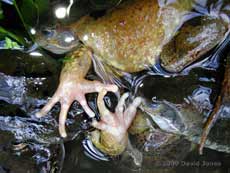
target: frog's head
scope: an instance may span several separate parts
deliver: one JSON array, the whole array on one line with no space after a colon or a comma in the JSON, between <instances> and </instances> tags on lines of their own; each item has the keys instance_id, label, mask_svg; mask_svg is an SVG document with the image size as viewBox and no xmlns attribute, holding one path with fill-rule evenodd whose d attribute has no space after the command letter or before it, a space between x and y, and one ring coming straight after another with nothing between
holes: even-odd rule
<instances>
[{"instance_id":1,"label":"frog's head","mask_svg":"<svg viewBox=\"0 0 230 173\"><path fill-rule=\"evenodd\" d=\"M63 54L70 51L79 45L79 40L75 34L74 32L67 28L51 28L47 27L42 29L36 34L36 41L38 44L38 45L51 52L57 54Z\"/></svg>"}]
</instances>

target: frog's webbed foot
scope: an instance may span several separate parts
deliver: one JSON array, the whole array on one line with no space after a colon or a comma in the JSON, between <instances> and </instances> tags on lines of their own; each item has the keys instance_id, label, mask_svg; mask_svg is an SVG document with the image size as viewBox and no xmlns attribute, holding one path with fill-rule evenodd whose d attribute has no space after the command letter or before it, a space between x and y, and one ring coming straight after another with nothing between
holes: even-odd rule
<instances>
[{"instance_id":1,"label":"frog's webbed foot","mask_svg":"<svg viewBox=\"0 0 230 173\"><path fill-rule=\"evenodd\" d=\"M106 93L105 89L103 91L99 93L98 100L97 102L99 111L101 116L101 118L99 122L95 120L92 122L92 126L101 131L96 131L92 132L91 139L95 146L105 153L113 156L121 154L123 152L127 145L128 139L128 135L127 131L133 120L136 114L137 108L141 103L142 99L138 97L134 99L132 103L125 110L125 102L129 95L130 94L126 93L121 97L115 110L115 113L110 112L106 107L104 103L103 99Z\"/></svg>"},{"instance_id":2,"label":"frog's webbed foot","mask_svg":"<svg viewBox=\"0 0 230 173\"><path fill-rule=\"evenodd\" d=\"M61 110L59 118L59 130L60 134L63 138L67 136L65 128L65 123L67 116L68 111L70 107L74 100L77 100L81 105L84 110L90 117L94 117L95 115L88 105L84 94L96 92L100 92L102 90L116 92L118 89L116 85L110 85L104 84L98 81L90 81L83 79L79 80L81 81L67 80L60 82L60 83L58 88L53 96L43 108L36 115L37 117L41 117L47 114L56 103L59 102L61 103Z\"/></svg>"}]
</instances>

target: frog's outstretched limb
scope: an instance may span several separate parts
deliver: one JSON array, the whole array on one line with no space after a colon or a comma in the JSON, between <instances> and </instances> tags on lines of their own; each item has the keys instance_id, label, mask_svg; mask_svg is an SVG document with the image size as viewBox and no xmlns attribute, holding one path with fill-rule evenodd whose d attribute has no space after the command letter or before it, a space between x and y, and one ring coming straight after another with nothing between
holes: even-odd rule
<instances>
[{"instance_id":1,"label":"frog's outstretched limb","mask_svg":"<svg viewBox=\"0 0 230 173\"><path fill-rule=\"evenodd\" d=\"M126 93L121 97L119 102L115 110L115 113L110 112L106 107L104 103L103 99L106 93L105 89L99 93L99 94L97 103L101 117L100 121L99 122L95 120L92 122L92 126L96 127L95 128L101 130L99 131L97 130L91 133L91 139L94 145L103 152L109 155L114 156L121 154L125 149L128 143L128 135L127 131L136 115L137 108L141 103L142 99L139 97L135 98L131 104L125 110L125 102L129 95Z\"/></svg>"},{"instance_id":2,"label":"frog's outstretched limb","mask_svg":"<svg viewBox=\"0 0 230 173\"><path fill-rule=\"evenodd\" d=\"M58 88L53 96L49 101L36 115L37 117L41 117L47 114L56 103L59 102L61 103L61 110L59 118L59 131L62 138L67 136L65 128L65 123L67 116L68 111L70 107L74 100L77 100L81 105L85 111L90 117L94 117L94 113L89 107L87 103L85 98L85 94L95 92L99 92L102 90L116 92L118 89L116 85L112 85L104 84L98 81L89 81L84 79L91 65L91 55L92 57L91 51L84 47L80 47L74 52L70 55L62 70L60 78L60 82Z\"/></svg>"}]
</instances>

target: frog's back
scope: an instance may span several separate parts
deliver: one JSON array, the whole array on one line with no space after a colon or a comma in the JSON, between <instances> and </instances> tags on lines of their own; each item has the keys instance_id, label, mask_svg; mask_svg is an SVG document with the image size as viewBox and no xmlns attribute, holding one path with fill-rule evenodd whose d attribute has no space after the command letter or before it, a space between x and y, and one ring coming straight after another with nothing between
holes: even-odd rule
<instances>
[{"instance_id":1,"label":"frog's back","mask_svg":"<svg viewBox=\"0 0 230 173\"><path fill-rule=\"evenodd\" d=\"M160 54L162 47L173 34L180 22L179 18L183 12L184 9L177 9L172 6L169 8L160 8L157 0L135 0L131 1L128 1L120 6L110 11L105 15L97 19L93 19L89 17L85 17L73 26L78 36L82 42L93 50L94 54L106 63L118 69L129 72L135 72L143 69L147 66L155 63L156 57Z\"/></svg>"}]
</instances>

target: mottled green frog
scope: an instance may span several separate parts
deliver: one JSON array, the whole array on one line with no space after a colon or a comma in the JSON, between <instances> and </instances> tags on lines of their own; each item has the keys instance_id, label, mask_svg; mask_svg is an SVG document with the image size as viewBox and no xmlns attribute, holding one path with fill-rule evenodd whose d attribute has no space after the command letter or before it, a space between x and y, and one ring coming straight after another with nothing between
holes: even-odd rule
<instances>
[{"instance_id":1,"label":"mottled green frog","mask_svg":"<svg viewBox=\"0 0 230 173\"><path fill-rule=\"evenodd\" d=\"M83 17L74 24L53 30L45 30L38 36L37 41L40 46L54 53L60 54L70 52L67 56L71 59L65 63L60 76L60 83L54 95L40 112L37 113L38 118L44 116L57 102L61 102L61 110L59 118L59 130L62 137L66 137L65 122L68 110L75 99L79 102L87 114L91 117L95 116L94 112L88 106L85 98L85 94L95 92L99 93L98 105L101 116L101 121L94 120L92 124L97 130L92 133L91 138L94 144L102 151L107 154L115 156L123 152L127 145L128 137L127 130L131 124L136 114L137 109L143 100L136 97L127 109L124 104L129 94L125 94L121 97L114 113L109 112L104 105L103 98L107 91L118 92L118 87L112 83L104 83L97 81L91 81L84 79L93 61L97 61L104 68L104 76L117 73L120 76L123 72L129 73L138 72L154 65L160 59L161 64L164 69L169 72L179 72L206 53L223 40L228 30L228 24L223 16L219 17L192 11L198 1L190 0L167 1L164 3L158 3L164 1L150 0L129 0L108 11L104 16L96 18L88 16ZM186 21L196 16L201 16L200 25L196 26L189 25L180 31ZM175 45L175 49L168 49L167 46L171 48Z\"/></svg>"}]
</instances>

